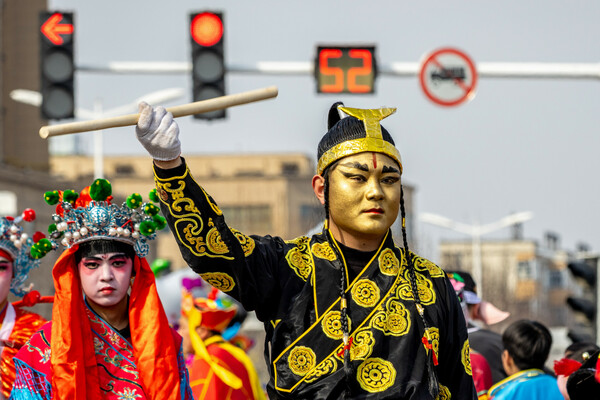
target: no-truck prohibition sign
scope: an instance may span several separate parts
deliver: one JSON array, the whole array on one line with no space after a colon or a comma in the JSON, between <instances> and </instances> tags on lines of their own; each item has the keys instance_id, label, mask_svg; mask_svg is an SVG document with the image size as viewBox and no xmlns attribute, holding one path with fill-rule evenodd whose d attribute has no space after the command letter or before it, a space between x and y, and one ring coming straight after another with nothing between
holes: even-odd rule
<instances>
[{"instance_id":1,"label":"no-truck prohibition sign","mask_svg":"<svg viewBox=\"0 0 600 400\"><path fill-rule=\"evenodd\" d=\"M420 84L425 94L430 100L439 105L446 106L453 106L458 105L474 97L477 80L477 72L473 61L462 51L452 48L442 48L432 52L425 57L421 64L419 76Z\"/></svg>"}]
</instances>

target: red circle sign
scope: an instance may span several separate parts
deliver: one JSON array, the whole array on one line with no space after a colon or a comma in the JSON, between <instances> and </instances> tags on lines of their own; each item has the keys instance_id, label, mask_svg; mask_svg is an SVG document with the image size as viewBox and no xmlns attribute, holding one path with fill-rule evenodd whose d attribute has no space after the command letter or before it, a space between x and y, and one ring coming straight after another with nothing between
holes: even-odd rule
<instances>
[{"instance_id":1,"label":"red circle sign","mask_svg":"<svg viewBox=\"0 0 600 400\"><path fill-rule=\"evenodd\" d=\"M420 84L426 96L435 103L444 106L453 106L458 105L474 97L477 80L477 72L474 64L470 58L463 52L459 50L451 48L441 48L431 53L425 57L421 64L419 76Z\"/></svg>"}]
</instances>

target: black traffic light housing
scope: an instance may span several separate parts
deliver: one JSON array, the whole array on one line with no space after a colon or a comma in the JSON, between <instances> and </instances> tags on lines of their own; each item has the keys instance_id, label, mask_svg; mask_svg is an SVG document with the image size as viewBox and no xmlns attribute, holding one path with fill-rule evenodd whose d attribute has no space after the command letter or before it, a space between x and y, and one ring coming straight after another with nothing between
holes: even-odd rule
<instances>
[{"instance_id":1,"label":"black traffic light housing","mask_svg":"<svg viewBox=\"0 0 600 400\"><path fill-rule=\"evenodd\" d=\"M568 263L567 267L571 273L581 284L583 296L581 297L570 296L566 299L566 303L573 312L580 314L585 317L578 326L570 327L568 332L568 336L573 342L582 341L595 341L594 337L600 333L596 332L597 306L597 298L596 294L598 282L597 281L597 265L598 261L595 257L590 259L573 261Z\"/></svg>"},{"instance_id":2,"label":"black traffic light housing","mask_svg":"<svg viewBox=\"0 0 600 400\"><path fill-rule=\"evenodd\" d=\"M194 102L226 95L225 82L226 68L224 58L224 32L223 13L206 11L190 14L190 34L191 46L193 91L192 96ZM226 110L217 110L211 112L195 114L193 118L209 120L226 118Z\"/></svg>"},{"instance_id":3,"label":"black traffic light housing","mask_svg":"<svg viewBox=\"0 0 600 400\"><path fill-rule=\"evenodd\" d=\"M74 63L73 18L73 13L47 12L40 12L40 65L42 104L40 109L42 118L55 120L69 118L73 118L75 113L74 78L75 67Z\"/></svg>"}]
</instances>

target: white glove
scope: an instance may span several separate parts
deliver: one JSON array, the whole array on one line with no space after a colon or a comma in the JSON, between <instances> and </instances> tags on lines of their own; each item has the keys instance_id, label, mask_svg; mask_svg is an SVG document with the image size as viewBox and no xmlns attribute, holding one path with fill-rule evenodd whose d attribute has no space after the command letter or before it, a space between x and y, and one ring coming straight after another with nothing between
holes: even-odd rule
<instances>
[{"instance_id":1,"label":"white glove","mask_svg":"<svg viewBox=\"0 0 600 400\"><path fill-rule=\"evenodd\" d=\"M167 112L165 108L161 106L153 107L145 102L139 102L139 118L136 127L136 134L138 140L155 160L162 161L170 161L175 159L181 155L181 145L179 139L179 128L171 113Z\"/></svg>"}]
</instances>

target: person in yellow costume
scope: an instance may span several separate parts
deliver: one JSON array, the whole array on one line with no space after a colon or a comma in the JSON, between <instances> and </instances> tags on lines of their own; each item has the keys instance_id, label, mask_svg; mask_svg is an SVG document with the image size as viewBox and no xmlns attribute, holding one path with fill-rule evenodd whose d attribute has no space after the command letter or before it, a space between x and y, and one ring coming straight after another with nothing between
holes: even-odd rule
<instances>
[{"instance_id":1,"label":"person in yellow costume","mask_svg":"<svg viewBox=\"0 0 600 400\"><path fill-rule=\"evenodd\" d=\"M164 108L141 103L136 132L139 141L154 159L155 180L163 212L187 264L209 283L239 301L247 311L254 310L266 328L265 358L270 374L267 390L270 399L460 399L476 399L470 364L466 324L455 292L443 270L409 250L405 230L405 213L401 177L404 166L393 138L379 122L396 111L392 108L368 109L349 108L338 102L329 109L327 131L319 143L317 170L312 182L314 193L326 210L322 232L290 240L269 236L247 235L227 226L223 212L207 192L194 181L181 153L178 125ZM402 221L403 247L396 246L390 230L399 213Z\"/></svg>"},{"instance_id":2,"label":"person in yellow costume","mask_svg":"<svg viewBox=\"0 0 600 400\"><path fill-rule=\"evenodd\" d=\"M188 363L188 369L190 373L190 384L195 399L208 400L264 400L265 396L257 374L251 360L246 354L244 350L224 340L221 335L235 315L237 307L233 306L226 307L221 300L216 298L216 288L212 291L208 298L193 298L191 293L183 288L182 299L182 313L179 323L179 332L183 338L183 347L184 353L193 354Z\"/></svg>"}]
</instances>

